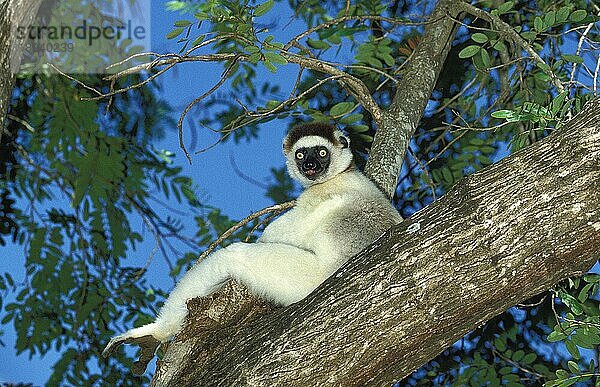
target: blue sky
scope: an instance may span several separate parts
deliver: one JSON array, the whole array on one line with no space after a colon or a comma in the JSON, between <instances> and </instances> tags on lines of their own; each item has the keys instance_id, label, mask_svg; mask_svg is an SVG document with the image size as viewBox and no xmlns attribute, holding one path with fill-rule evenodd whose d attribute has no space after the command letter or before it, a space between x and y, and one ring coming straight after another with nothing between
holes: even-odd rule
<instances>
[{"instance_id":1,"label":"blue sky","mask_svg":"<svg viewBox=\"0 0 600 387\"><path fill-rule=\"evenodd\" d=\"M232 155L243 173L259 181L266 181L270 176L270 168L283 166L284 160L281 150L281 141L287 129L286 121L274 120L261 126L258 139L237 145L227 142L199 155L192 155L193 165L189 164L179 147L176 128L167 129L165 139L155 146L160 149L170 150L176 154L175 163L183 167L184 174L191 176L198 188L199 197L203 203L222 209L225 214L233 218L240 218L271 204L263 189L241 178L235 172L229 160ZM217 82L223 69L222 65L216 65L187 63L178 66L159 78L162 88L162 96L173 106L175 120L187 104ZM14 350L15 337L11 325L0 327L6 333L0 337L7 347L0 347L0 382L22 382L43 385L51 373L51 367L58 357L52 352L43 358L35 357L30 359L26 353L15 357ZM154 1L151 13L152 50L160 53L177 52L179 48L174 40L168 40L164 37L173 27L174 22L182 18L179 14L166 11L160 2ZM260 22L277 25L272 31L280 41L296 34L302 26L298 20L288 24L293 13L284 1L276 5L276 9L264 16ZM16 280L24 280L24 258L22 248L13 246L0 248L0 273L7 271L12 273ZM275 75L261 67L258 79L268 79L281 85L284 94L288 91L295 79L297 66L282 66ZM151 282L165 289L170 289L173 285L168 275L168 269L162 259L157 255L150 266L148 275ZM146 231L144 243L134 252L130 253L128 265L143 265L154 246L152 234ZM197 150L213 143L217 138L215 134L199 129ZM188 236L194 233L194 222L189 219L187 232ZM143 230L143 221L134 218L133 226ZM189 140L189 128L186 127L185 133ZM168 215L168 210L162 208L163 214Z\"/></svg>"},{"instance_id":2,"label":"blue sky","mask_svg":"<svg viewBox=\"0 0 600 387\"><path fill-rule=\"evenodd\" d=\"M193 165L189 164L179 146L176 128L167 128L165 139L155 145L159 149L170 150L176 154L175 163L182 166L185 174L191 176L197 186L199 197L204 204L221 208L225 214L233 218L240 218L273 203L266 197L263 189L239 177L230 162L230 156L234 157L237 165L243 173L259 181L265 181L270 175L270 168L283 166L284 160L281 150L281 141L287 129L285 121L275 120L261 126L258 139L237 145L230 141L199 155L192 155ZM173 106L175 120L187 104L217 82L223 69L222 65L184 64L163 75L160 79L163 97ZM58 358L56 353L49 353L43 358L36 356L30 359L27 353L16 356L14 351L15 335L11 324L0 327L5 332L0 338L7 346L0 348L0 382L21 382L43 385L51 373L51 367ZM176 13L166 11L161 2L153 2L151 12L152 50L159 53L178 52L179 48L174 40L168 40L164 37L173 27L173 23L183 17ZM24 257L22 248L17 246L7 246L0 249L0 273L10 271L18 282L24 279ZM168 275L168 270L163 260L157 254L149 268L148 279L168 291L173 285ZM280 83L284 92L292 85L296 75L297 66L284 66L275 75L263 69L259 74L260 78L269 77L270 81ZM155 242L150 232L144 232L145 242L134 252L130 253L130 265L142 265L150 254ZM277 5L278 17L265 15L265 23L274 22L282 26L286 25L293 13L285 3ZM198 134L198 149L215 141L215 134L200 130ZM285 36L294 35L298 30L298 21L286 26L285 30L276 32ZM142 220L131 224L139 230L143 229ZM193 234L195 222L190 220L188 234ZM162 209L165 215L169 211ZM189 127L186 131L189 138Z\"/></svg>"}]
</instances>

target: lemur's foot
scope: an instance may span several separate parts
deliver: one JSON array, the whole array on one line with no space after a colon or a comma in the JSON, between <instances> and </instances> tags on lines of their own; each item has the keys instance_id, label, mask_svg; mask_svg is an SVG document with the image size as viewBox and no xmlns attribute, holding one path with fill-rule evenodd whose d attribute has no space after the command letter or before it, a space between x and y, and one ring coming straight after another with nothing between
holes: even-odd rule
<instances>
[{"instance_id":1,"label":"lemur's foot","mask_svg":"<svg viewBox=\"0 0 600 387\"><path fill-rule=\"evenodd\" d=\"M121 335L116 336L111 339L101 354L105 358L109 357L121 344L135 344L140 346L141 350L139 359L133 364L132 371L134 374L139 375L143 374L148 364L153 358L158 347L161 343L161 341L152 335L147 333L148 328L152 328L151 323L149 325L131 330Z\"/></svg>"},{"instance_id":2,"label":"lemur's foot","mask_svg":"<svg viewBox=\"0 0 600 387\"><path fill-rule=\"evenodd\" d=\"M124 337L122 335L112 338L102 353L102 356L106 358L112 354L117 347L124 343L127 344L135 344L140 346L141 352L138 360L133 363L132 372L137 375L140 375L144 373L148 364L153 358L157 349L161 342L150 335L138 337Z\"/></svg>"}]
</instances>

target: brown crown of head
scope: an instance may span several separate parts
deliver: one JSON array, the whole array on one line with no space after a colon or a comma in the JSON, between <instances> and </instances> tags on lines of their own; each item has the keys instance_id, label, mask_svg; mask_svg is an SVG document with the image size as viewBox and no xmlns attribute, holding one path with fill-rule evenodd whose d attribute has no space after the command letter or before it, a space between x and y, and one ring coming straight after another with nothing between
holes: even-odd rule
<instances>
[{"instance_id":1,"label":"brown crown of head","mask_svg":"<svg viewBox=\"0 0 600 387\"><path fill-rule=\"evenodd\" d=\"M336 129L332 124L318 123L312 123L300 124L293 127L284 140L283 147L285 153L289 153L296 142L301 138L308 136L319 136L324 138L336 146L341 145L335 133Z\"/></svg>"}]
</instances>

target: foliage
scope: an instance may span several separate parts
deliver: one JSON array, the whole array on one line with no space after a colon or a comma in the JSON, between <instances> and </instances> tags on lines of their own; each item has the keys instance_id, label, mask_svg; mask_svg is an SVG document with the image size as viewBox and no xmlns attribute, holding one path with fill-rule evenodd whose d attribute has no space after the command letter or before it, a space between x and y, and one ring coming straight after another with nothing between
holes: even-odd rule
<instances>
[{"instance_id":1,"label":"foliage","mask_svg":"<svg viewBox=\"0 0 600 387\"><path fill-rule=\"evenodd\" d=\"M200 237L205 233L217 234L230 219L221 218L204 221L191 179L181 174L181 167L172 166L172 153L154 148L153 143L164 135L164 128L174 126L170 107L158 97L159 88L155 86L115 96L109 104L80 100L93 95L86 90L78 90L74 82L60 75L44 72L36 74L21 74L14 89L8 124L0 142L0 193L2 200L0 211L0 244L22 245L25 255L26 276L22 282L9 273L0 275L0 306L2 310L2 324L12 324L17 334L16 352L42 357L50 351L60 353L48 385L137 385L148 381L148 377L135 377L128 372L133 362L132 356L121 353L116 360L106 361L99 354L109 338L127 325L146 324L156 311L155 305L164 295L162 291L146 282L144 274L154 255L141 262L129 258L144 239L134 225L143 221L171 269L173 277L195 257L188 255L176 263L170 262L165 249L174 241L196 251L204 246ZM198 238L180 236L183 227L178 220L164 217L156 204L171 200L197 213ZM79 75L79 80L101 88L103 82L100 75ZM118 80L116 87L126 87L142 79L137 75ZM101 16L97 8L91 7L92 15ZM130 51L122 45L123 54Z\"/></svg>"},{"instance_id":2,"label":"foliage","mask_svg":"<svg viewBox=\"0 0 600 387\"><path fill-rule=\"evenodd\" d=\"M171 167L153 150L150 142L168 122L169 107L156 98L151 90L117 98L109 116L98 119L104 106L78 100L86 92L73 93L73 82L55 75L33 75L18 81L11 111L35 130L25 132L17 121L10 122L9 129L15 137L5 138L17 163L6 168L13 172L2 188L15 203L11 216L15 225L11 233L13 241L23 245L25 250L27 275L25 283L16 284L8 272L0 282L0 289L16 292L15 300L5 305L2 323L12 322L17 333L16 353L27 351L32 355L43 355L51 350L59 351L62 357L55 365L50 385L94 383L99 380L120 384L139 384L139 379L122 372L131 365L131 359L125 359L108 367L98 354L107 338L126 322L145 323L159 290L148 286L142 276L145 268L124 266L127 251L135 248L143 238L131 225L134 214L155 225L158 233L177 232L178 225L161 220L149 203L155 192L165 190L179 196L184 195L189 206L198 207L189 178L180 175L180 168Z\"/></svg>"}]
</instances>

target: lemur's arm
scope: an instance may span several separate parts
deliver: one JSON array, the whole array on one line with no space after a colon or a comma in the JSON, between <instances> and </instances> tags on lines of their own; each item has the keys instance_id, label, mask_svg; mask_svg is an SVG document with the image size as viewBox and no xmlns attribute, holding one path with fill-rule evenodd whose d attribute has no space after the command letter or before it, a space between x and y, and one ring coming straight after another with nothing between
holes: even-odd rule
<instances>
[{"instance_id":1,"label":"lemur's arm","mask_svg":"<svg viewBox=\"0 0 600 387\"><path fill-rule=\"evenodd\" d=\"M258 242L250 244L246 243L236 243L212 253L204 260L194 265L182 278L166 300L156 320L152 323L128 331L111 339L103 352L104 357L109 356L121 343L133 343L141 345L144 353L151 359L158 344L167 340L179 331L187 314L186 300L196 297L206 296L216 291L229 279L234 279L248 288L254 294L277 303L285 305L301 300L319 285L325 278L325 270L322 270L316 255L309 251L287 244Z\"/></svg>"}]
</instances>

